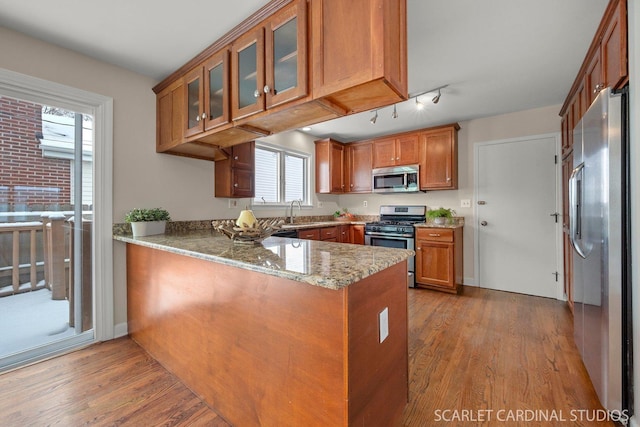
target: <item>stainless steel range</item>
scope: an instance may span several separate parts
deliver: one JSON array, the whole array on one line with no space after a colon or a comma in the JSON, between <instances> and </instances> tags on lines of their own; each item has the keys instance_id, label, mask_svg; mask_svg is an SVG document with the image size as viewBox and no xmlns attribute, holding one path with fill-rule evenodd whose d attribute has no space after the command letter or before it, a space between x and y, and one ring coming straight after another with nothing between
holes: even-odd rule
<instances>
[{"instance_id":1,"label":"stainless steel range","mask_svg":"<svg viewBox=\"0 0 640 427\"><path fill-rule=\"evenodd\" d=\"M419 223L424 223L426 220L426 206L420 206L384 205L380 207L380 221L365 224L365 244L368 245L415 250L415 229L413 225ZM415 256L408 259L408 281L409 287L415 287Z\"/></svg>"}]
</instances>

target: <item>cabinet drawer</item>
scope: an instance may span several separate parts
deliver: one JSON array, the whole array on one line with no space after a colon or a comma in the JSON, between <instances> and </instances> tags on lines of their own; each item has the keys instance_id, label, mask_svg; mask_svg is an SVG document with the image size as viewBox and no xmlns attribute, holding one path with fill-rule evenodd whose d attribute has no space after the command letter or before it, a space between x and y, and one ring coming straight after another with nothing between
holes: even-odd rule
<instances>
[{"instance_id":1,"label":"cabinet drawer","mask_svg":"<svg viewBox=\"0 0 640 427\"><path fill-rule=\"evenodd\" d=\"M327 227L325 228L321 228L320 231L320 239L323 240L333 239L337 238L338 234L337 227Z\"/></svg>"},{"instance_id":2,"label":"cabinet drawer","mask_svg":"<svg viewBox=\"0 0 640 427\"><path fill-rule=\"evenodd\" d=\"M442 242L453 242L454 230L452 229L432 228L434 229L417 229L417 238L421 240L437 241Z\"/></svg>"},{"instance_id":3,"label":"cabinet drawer","mask_svg":"<svg viewBox=\"0 0 640 427\"><path fill-rule=\"evenodd\" d=\"M305 230L298 230L298 238L303 239L316 240L320 240L320 234L319 229L309 229Z\"/></svg>"}]
</instances>

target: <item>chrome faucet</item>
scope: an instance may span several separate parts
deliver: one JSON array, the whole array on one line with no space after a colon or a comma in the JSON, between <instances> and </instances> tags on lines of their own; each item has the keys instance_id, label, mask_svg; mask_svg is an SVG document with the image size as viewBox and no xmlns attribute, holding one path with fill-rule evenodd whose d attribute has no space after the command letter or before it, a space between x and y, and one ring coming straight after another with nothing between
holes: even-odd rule
<instances>
[{"instance_id":1,"label":"chrome faucet","mask_svg":"<svg viewBox=\"0 0 640 427\"><path fill-rule=\"evenodd\" d=\"M297 203L299 208L299 212L301 213L301 200L297 199L299 200L292 200L290 204L290 218L289 223L292 224L294 223L294 219L293 208L295 203Z\"/></svg>"}]
</instances>

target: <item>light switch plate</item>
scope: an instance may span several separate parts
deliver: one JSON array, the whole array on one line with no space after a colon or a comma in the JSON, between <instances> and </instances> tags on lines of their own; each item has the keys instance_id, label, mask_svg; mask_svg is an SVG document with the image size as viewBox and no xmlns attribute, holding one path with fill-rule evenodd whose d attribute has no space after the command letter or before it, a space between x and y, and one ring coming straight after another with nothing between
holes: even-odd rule
<instances>
[{"instance_id":1,"label":"light switch plate","mask_svg":"<svg viewBox=\"0 0 640 427\"><path fill-rule=\"evenodd\" d=\"M388 314L388 307L385 307L379 314L379 342L381 343L388 337L389 333L389 327L388 323L389 319Z\"/></svg>"},{"instance_id":2,"label":"light switch plate","mask_svg":"<svg viewBox=\"0 0 640 427\"><path fill-rule=\"evenodd\" d=\"M233 199L229 199L229 206L227 207L232 208L236 208L237 206L237 200Z\"/></svg>"},{"instance_id":3,"label":"light switch plate","mask_svg":"<svg viewBox=\"0 0 640 427\"><path fill-rule=\"evenodd\" d=\"M368 207L368 202L367 201L363 201L363 207Z\"/></svg>"},{"instance_id":4,"label":"light switch plate","mask_svg":"<svg viewBox=\"0 0 640 427\"><path fill-rule=\"evenodd\" d=\"M322 201L318 201L317 206L318 208L322 208L323 207L323 203Z\"/></svg>"},{"instance_id":5,"label":"light switch plate","mask_svg":"<svg viewBox=\"0 0 640 427\"><path fill-rule=\"evenodd\" d=\"M464 208L470 208L471 206L471 200L469 199L462 199L461 202L461 207Z\"/></svg>"}]
</instances>

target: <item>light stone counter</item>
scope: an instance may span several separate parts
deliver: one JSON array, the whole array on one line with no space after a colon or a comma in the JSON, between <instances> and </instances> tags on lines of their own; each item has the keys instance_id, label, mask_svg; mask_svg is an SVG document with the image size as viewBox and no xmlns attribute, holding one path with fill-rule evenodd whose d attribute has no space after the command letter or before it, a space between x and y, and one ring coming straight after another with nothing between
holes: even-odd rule
<instances>
[{"instance_id":1,"label":"light stone counter","mask_svg":"<svg viewBox=\"0 0 640 427\"><path fill-rule=\"evenodd\" d=\"M130 235L114 235L115 240L233 266L331 289L341 289L405 260L414 255L414 251L380 247L275 237L266 238L260 245L247 245L235 244L229 239L212 230L197 230L134 238Z\"/></svg>"}]
</instances>

